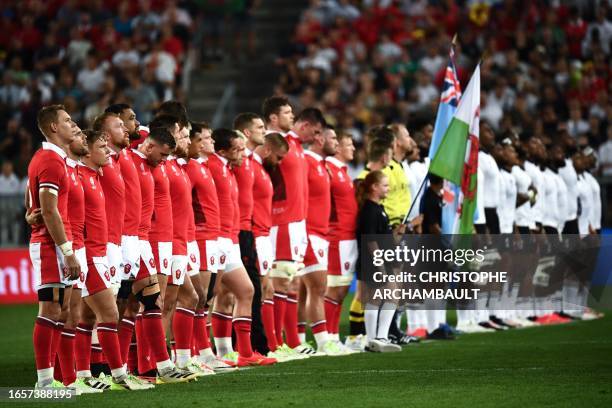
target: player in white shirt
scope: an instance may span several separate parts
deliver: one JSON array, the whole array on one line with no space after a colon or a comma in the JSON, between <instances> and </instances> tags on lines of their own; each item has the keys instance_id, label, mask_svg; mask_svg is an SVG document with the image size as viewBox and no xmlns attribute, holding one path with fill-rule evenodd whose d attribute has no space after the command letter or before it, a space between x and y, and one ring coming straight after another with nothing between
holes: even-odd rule
<instances>
[{"instance_id":1,"label":"player in white shirt","mask_svg":"<svg viewBox=\"0 0 612 408\"><path fill-rule=\"evenodd\" d=\"M526 158L524 162L524 169L529 176L532 182L532 187L535 194L530 210L530 216L531 222L529 227L531 231L538 232L541 230L542 224L542 206L544 202L543 191L544 193L544 179L543 172L539 164L539 151L542 147L542 141L537 137L530 137L524 146Z\"/></svg>"},{"instance_id":2,"label":"player in white shirt","mask_svg":"<svg viewBox=\"0 0 612 408\"><path fill-rule=\"evenodd\" d=\"M590 222L593 229L599 234L601 229L602 202L601 201L601 191L599 183L591 173L597 168L597 160L593 150L589 147L584 150L584 154L586 158L586 170L584 173L585 178L589 181L593 196L593 208L591 214L591 218Z\"/></svg>"},{"instance_id":3,"label":"player in white shirt","mask_svg":"<svg viewBox=\"0 0 612 408\"><path fill-rule=\"evenodd\" d=\"M484 203L487 227L490 234L499 234L499 220L497 208L499 204L500 186L500 173L499 168L492 154L495 144L495 136L489 124L485 122L480 122L480 144L481 148L478 159L479 166L482 170L484 182L484 189L487 193L484 197Z\"/></svg>"},{"instance_id":4,"label":"player in white shirt","mask_svg":"<svg viewBox=\"0 0 612 408\"><path fill-rule=\"evenodd\" d=\"M561 231L565 234L578 234L578 228L577 213L578 207L577 198L577 176L571 157L576 152L576 140L566 133L562 137L562 143L564 144L566 156L564 160L564 164L560 166L558 172L565 184L567 192L566 209L566 221Z\"/></svg>"}]
</instances>

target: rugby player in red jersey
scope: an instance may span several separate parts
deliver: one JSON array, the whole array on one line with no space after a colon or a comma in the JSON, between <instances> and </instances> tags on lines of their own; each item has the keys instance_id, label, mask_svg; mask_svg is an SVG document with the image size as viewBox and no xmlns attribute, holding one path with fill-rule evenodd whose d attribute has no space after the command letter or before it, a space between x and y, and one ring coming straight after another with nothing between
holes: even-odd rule
<instances>
[{"instance_id":1,"label":"rugby player in red jersey","mask_svg":"<svg viewBox=\"0 0 612 408\"><path fill-rule=\"evenodd\" d=\"M213 313L213 329L217 354L233 361L239 366L273 364L277 360L268 358L252 350L250 337L251 325L251 305L253 294L253 286L242 263L238 241L238 235L240 227L240 211L238 201L238 187L231 168L232 164L238 166L242 163L245 148L243 139L233 130L225 129L215 129L212 134L215 144L216 152L208 157L208 164L216 186L219 203L219 208L223 208L224 216L220 218L219 246L221 258L226 257L223 272L219 271L218 281L216 287L215 309ZM231 338L232 324L237 337L237 357L233 350ZM232 306L232 296L236 302Z\"/></svg>"},{"instance_id":2,"label":"rugby player in red jersey","mask_svg":"<svg viewBox=\"0 0 612 408\"><path fill-rule=\"evenodd\" d=\"M325 123L321 110L314 108L306 108L298 115L292 129L285 137L289 145L289 151L281 163L270 174L274 188L272 211L273 226L269 232L275 248L275 261L270 272L275 292L275 324L278 343L282 345L282 337L278 328L283 326L287 344L301 353L311 354L315 352L311 347L301 342L297 331L297 294L295 284L289 294L290 283L297 271L303 267L302 261L307 247L306 219L308 198L307 167L301 143L311 143L315 137L321 133Z\"/></svg>"},{"instance_id":3,"label":"rugby player in red jersey","mask_svg":"<svg viewBox=\"0 0 612 408\"><path fill-rule=\"evenodd\" d=\"M300 283L306 289L299 292L306 293L306 299L300 299L300 306L304 305L304 312L311 324L311 329L317 344L317 352L329 355L343 355L348 353L335 342L329 339L324 307L324 297L326 289L327 279L328 249L329 244L328 235L331 206L330 178L325 163L325 158L335 154L338 146L336 134L333 128L327 127L322 133L315 136L313 141L305 152L308 169L308 208L306 222L308 237L308 245L304 260L305 267L298 272Z\"/></svg>"},{"instance_id":4,"label":"rugby player in red jersey","mask_svg":"<svg viewBox=\"0 0 612 408\"><path fill-rule=\"evenodd\" d=\"M122 261L119 270L119 277L121 284L117 296L120 319L119 336L123 362L128 361L128 368L132 371L135 367L135 348L131 347L135 325L135 321L139 306L138 302L131 294L131 285L133 278L137 275L140 262L140 255L138 237L138 231L140 223L141 203L141 197L140 184L137 170L127 147L118 150L118 161L125 188L125 213L121 241L121 253ZM127 133L128 140L132 140L137 131L139 125L134 112L130 106L125 104L115 104L106 108L105 112L115 113L123 122ZM130 349L132 349L132 358L128 359Z\"/></svg>"},{"instance_id":5,"label":"rugby player in red jersey","mask_svg":"<svg viewBox=\"0 0 612 408\"><path fill-rule=\"evenodd\" d=\"M331 213L329 221L329 247L328 260L327 291L325 297L325 312L328 331L332 340L339 341L339 324L343 301L347 294L355 272L358 253L356 237L356 225L358 209L353 182L348 174L347 163L353 160L355 149L351 135L345 132L341 132L337 135L338 141L338 149L334 156L326 158L326 164L330 175L331 193Z\"/></svg>"},{"instance_id":6,"label":"rugby player in red jersey","mask_svg":"<svg viewBox=\"0 0 612 408\"><path fill-rule=\"evenodd\" d=\"M67 206L70 189L70 183L65 161L66 155L65 150L76 137L75 124L62 105L45 106L38 112L37 119L38 127L46 140L33 157L28 168L28 189L26 201L27 213L37 215L39 210L43 222L33 223L29 250L34 272L40 284L38 288L39 312L34 326L33 341L38 380L36 384L36 388L63 387L61 383L53 380L53 366L60 336L60 328L56 325L60 317L64 294L64 281L76 279L81 274L81 267L72 247L72 233L68 219L68 210Z\"/></svg>"},{"instance_id":7,"label":"rugby player in red jersey","mask_svg":"<svg viewBox=\"0 0 612 408\"><path fill-rule=\"evenodd\" d=\"M208 303L211 299L219 262L217 243L219 237L220 217L219 203L214 179L208 167L208 157L214 153L214 141L211 135L211 130L206 123L192 122L190 134L189 159L186 166L186 170L191 182L192 205L194 217L194 233L198 248L197 253L199 257L195 263L200 268L189 271L190 276L198 296L193 335L196 349L199 353L198 358L200 362L217 371L225 371L233 368L213 353L208 332Z\"/></svg>"},{"instance_id":8,"label":"rugby player in red jersey","mask_svg":"<svg viewBox=\"0 0 612 408\"><path fill-rule=\"evenodd\" d=\"M240 222L239 242L242 260L254 288L254 295L252 305L252 326L251 335L252 347L260 353L266 355L270 352L262 323L261 311L262 303L261 283L257 263L257 257L252 227L253 221L254 170L253 165L253 150L264 143L265 127L263 120L255 113L241 113L233 120L233 128L243 134L246 140L245 156L240 166L234 166L233 171L238 184L239 194Z\"/></svg>"},{"instance_id":9,"label":"rugby player in red jersey","mask_svg":"<svg viewBox=\"0 0 612 408\"><path fill-rule=\"evenodd\" d=\"M136 329L138 348L138 373L143 374L152 369L157 369L159 381L164 383L188 381L194 377L193 373L177 369L168 356L164 329L161 317L161 309L160 290L155 260L149 240L155 196L155 184L152 172L161 163L165 161L177 144L171 132L163 128L154 128L136 151L132 149L132 159L137 169L140 183L142 208L139 229L140 259L140 265L137 276L132 284L132 292L144 308L142 314L137 316ZM149 352L152 359L147 359Z\"/></svg>"},{"instance_id":10,"label":"rugby player in red jersey","mask_svg":"<svg viewBox=\"0 0 612 408\"><path fill-rule=\"evenodd\" d=\"M121 389L136 390L153 388L152 384L146 383L127 373L121 357L117 331L118 311L111 287L112 281L107 260L107 252L108 232L105 197L100 180L100 176L109 160L106 137L102 132L92 131L87 133L88 154L83 157L79 172L84 193L85 210L85 244L87 264L87 273L81 272L79 283L84 301L78 330L83 333L77 341L77 346L82 350L88 350L91 346L91 336L85 332L93 330L93 324L97 324L98 339L111 371L111 389ZM84 353L84 358L77 360L77 375L81 378L90 378L88 354Z\"/></svg>"},{"instance_id":11,"label":"rugby player in red jersey","mask_svg":"<svg viewBox=\"0 0 612 408\"><path fill-rule=\"evenodd\" d=\"M272 96L265 100L262 105L262 112L266 127L268 132L277 132L283 135L290 131L294 123L294 116L292 108L287 97L281 96Z\"/></svg>"}]
</instances>

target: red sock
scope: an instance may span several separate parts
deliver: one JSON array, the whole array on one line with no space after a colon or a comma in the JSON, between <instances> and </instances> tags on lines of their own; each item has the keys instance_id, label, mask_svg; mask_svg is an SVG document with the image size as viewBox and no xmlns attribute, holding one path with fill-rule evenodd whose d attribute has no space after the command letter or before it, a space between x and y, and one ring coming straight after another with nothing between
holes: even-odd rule
<instances>
[{"instance_id":1,"label":"red sock","mask_svg":"<svg viewBox=\"0 0 612 408\"><path fill-rule=\"evenodd\" d=\"M304 334L305 336L306 331L307 323L305 322L299 322L297 325L297 330L298 334Z\"/></svg>"},{"instance_id":2,"label":"red sock","mask_svg":"<svg viewBox=\"0 0 612 408\"><path fill-rule=\"evenodd\" d=\"M276 337L276 341L278 345L282 345L284 343L283 338L282 331L286 314L287 299L286 295L281 293L275 292L274 295L274 324Z\"/></svg>"},{"instance_id":3,"label":"red sock","mask_svg":"<svg viewBox=\"0 0 612 408\"><path fill-rule=\"evenodd\" d=\"M144 335L143 320L142 315L138 313L135 328L136 333L137 351L137 358L138 370L139 374L143 374L155 368L151 360L150 355L150 348L148 338Z\"/></svg>"},{"instance_id":4,"label":"red sock","mask_svg":"<svg viewBox=\"0 0 612 408\"><path fill-rule=\"evenodd\" d=\"M134 373L138 370L137 344L134 336L130 345L129 350L127 362L128 370L130 373Z\"/></svg>"},{"instance_id":5,"label":"red sock","mask_svg":"<svg viewBox=\"0 0 612 408\"><path fill-rule=\"evenodd\" d=\"M76 380L75 361L75 330L71 329L64 329L61 334L61 336L58 351L59 365L61 369L63 383L67 386L71 384Z\"/></svg>"},{"instance_id":6,"label":"red sock","mask_svg":"<svg viewBox=\"0 0 612 408\"><path fill-rule=\"evenodd\" d=\"M183 350L189 350L191 347L191 341L193 333L194 318L195 312L191 310L179 307L176 308L172 322L172 332L173 332L176 349Z\"/></svg>"},{"instance_id":7,"label":"red sock","mask_svg":"<svg viewBox=\"0 0 612 408\"><path fill-rule=\"evenodd\" d=\"M93 326L88 325L83 323L79 323L76 330L75 343L75 358L77 371L89 371L90 369L91 347Z\"/></svg>"},{"instance_id":8,"label":"red sock","mask_svg":"<svg viewBox=\"0 0 612 408\"><path fill-rule=\"evenodd\" d=\"M203 309L196 311L194 322L194 335L195 351L195 355L198 355L200 350L203 350L211 347L210 340L208 336L207 321L207 311Z\"/></svg>"},{"instance_id":9,"label":"red sock","mask_svg":"<svg viewBox=\"0 0 612 408\"><path fill-rule=\"evenodd\" d=\"M321 320L312 324L311 325L311 330L313 335L327 330L327 324L326 320Z\"/></svg>"},{"instance_id":10,"label":"red sock","mask_svg":"<svg viewBox=\"0 0 612 408\"><path fill-rule=\"evenodd\" d=\"M339 302L336 307L334 311L333 333L335 334L339 334L339 329L340 321L342 310L342 304L343 303Z\"/></svg>"},{"instance_id":11,"label":"red sock","mask_svg":"<svg viewBox=\"0 0 612 408\"><path fill-rule=\"evenodd\" d=\"M251 345L251 317L238 317L233 319L233 324L234 330L236 334L236 344L238 353L243 357L250 357L254 354Z\"/></svg>"},{"instance_id":12,"label":"red sock","mask_svg":"<svg viewBox=\"0 0 612 408\"><path fill-rule=\"evenodd\" d=\"M295 348L301 344L298 334L297 307L298 307L297 294L288 294L286 304L286 312L284 322L284 327L287 343L291 348Z\"/></svg>"},{"instance_id":13,"label":"red sock","mask_svg":"<svg viewBox=\"0 0 612 408\"><path fill-rule=\"evenodd\" d=\"M59 346L58 348L58 352L56 355L55 361L53 367L53 378L59 382L63 382L63 378L60 359L59 358ZM61 337L60 339L60 345L61 343Z\"/></svg>"},{"instance_id":14,"label":"red sock","mask_svg":"<svg viewBox=\"0 0 612 408\"><path fill-rule=\"evenodd\" d=\"M33 343L35 356L36 366L37 369L43 369L52 367L52 343L48 340L53 338L54 332L56 328L56 322L47 318L38 316L35 322L33 333Z\"/></svg>"},{"instance_id":15,"label":"red sock","mask_svg":"<svg viewBox=\"0 0 612 408\"><path fill-rule=\"evenodd\" d=\"M131 343L134 331L135 323L133 319L127 318L123 318L119 325L119 329L118 333L120 348L121 358L123 362L127 362Z\"/></svg>"},{"instance_id":16,"label":"red sock","mask_svg":"<svg viewBox=\"0 0 612 408\"><path fill-rule=\"evenodd\" d=\"M336 301L328 297L325 297L324 302L325 317L327 322L327 329L329 333L333 333L333 327L335 311L335 307L338 303Z\"/></svg>"},{"instance_id":17,"label":"red sock","mask_svg":"<svg viewBox=\"0 0 612 408\"><path fill-rule=\"evenodd\" d=\"M214 337L232 337L232 316L223 314L218 312L212 312L212 325L213 333Z\"/></svg>"},{"instance_id":18,"label":"red sock","mask_svg":"<svg viewBox=\"0 0 612 408\"><path fill-rule=\"evenodd\" d=\"M99 342L101 346L107 362L111 370L121 368L123 364L119 342L117 326L117 323L113 322L108 322L106 323L98 323L97 329Z\"/></svg>"},{"instance_id":19,"label":"red sock","mask_svg":"<svg viewBox=\"0 0 612 408\"><path fill-rule=\"evenodd\" d=\"M153 363L165 361L169 359L169 356L166 347L165 333L164 330L161 317L161 311L157 310L145 311L143 314L143 334L147 337L151 353Z\"/></svg>"},{"instance_id":20,"label":"red sock","mask_svg":"<svg viewBox=\"0 0 612 408\"><path fill-rule=\"evenodd\" d=\"M104 356L102 350L102 349L99 343L94 343L96 344L92 344L91 349L90 351L91 355L90 359L92 364L100 364L104 363Z\"/></svg>"},{"instance_id":21,"label":"red sock","mask_svg":"<svg viewBox=\"0 0 612 408\"><path fill-rule=\"evenodd\" d=\"M261 310L261 316L269 350L274 351L278 348L277 337L275 330L274 319L274 301L270 300L264 300Z\"/></svg>"},{"instance_id":22,"label":"red sock","mask_svg":"<svg viewBox=\"0 0 612 408\"><path fill-rule=\"evenodd\" d=\"M64 326L64 322L59 322L59 320L56 324L55 329L52 336L51 343L51 361L52 365L54 365L56 358L57 351L58 351L61 334L62 331Z\"/></svg>"}]
</instances>

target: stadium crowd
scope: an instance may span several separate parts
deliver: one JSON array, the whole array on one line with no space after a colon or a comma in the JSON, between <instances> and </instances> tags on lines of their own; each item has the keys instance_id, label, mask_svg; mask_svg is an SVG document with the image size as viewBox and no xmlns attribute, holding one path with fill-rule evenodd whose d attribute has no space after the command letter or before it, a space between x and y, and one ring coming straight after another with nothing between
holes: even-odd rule
<instances>
[{"instance_id":1,"label":"stadium crowd","mask_svg":"<svg viewBox=\"0 0 612 408\"><path fill-rule=\"evenodd\" d=\"M93 98L98 109L86 123L78 112L87 102L85 94L77 110L40 100L29 117L44 139L28 165L26 188L27 223L31 225L30 256L39 279L39 313L34 326L33 341L39 388L71 386L79 393L97 393L107 389L149 389L160 383L183 382L218 372L320 356L340 356L364 351L392 352L421 338L449 339L455 336L446 323L446 304L400 305L374 302L368 294L368 269L358 266L372 254L366 233L399 237L409 234L441 235L444 182L428 172L428 151L439 92L434 80L445 70L444 46L450 33L458 31L463 45L456 53L462 84L484 48L489 53L484 62L480 133L478 217L473 230L480 235L513 234L558 238L564 234L598 237L601 227L601 203L594 146L603 142L603 130L580 118L600 106L600 126L607 130L611 112L605 88L609 67L595 55L609 55L601 43L607 29L607 9L603 2L589 24L575 21L577 12L588 16L589 9L555 7L545 14L536 2L527 2L523 19L510 18L508 2L492 8L394 1L364 2L360 8L347 1L312 2L297 30L296 41L304 46L304 56L285 55L286 71L277 94L264 100L260 113L239 113L230 127L213 129L189 116L184 104L170 99L172 86L164 86L154 113L139 111L134 100ZM517 286L491 287L483 305L458 311L458 331L471 333L597 318L587 306L588 276L560 284L535 299ZM342 305L356 272L360 283L350 309L351 331L343 343L339 333ZM554 38L565 34L564 18L585 28L579 47L565 47L570 41ZM543 43L523 44L524 56L514 34L531 28L541 33ZM582 63L579 72L567 70L565 81L548 71L574 59ZM494 23L503 27L490 43L480 43L474 32L488 33ZM408 327L404 332L397 323L407 308ZM8 167L2 169L7 184L14 183ZM314 346L306 341L307 326L314 336ZM115 26L128 29L123 18ZM540 41L538 34L522 40ZM363 147L357 160L355 145ZM433 28L443 20L442 31Z\"/></svg>"}]
</instances>

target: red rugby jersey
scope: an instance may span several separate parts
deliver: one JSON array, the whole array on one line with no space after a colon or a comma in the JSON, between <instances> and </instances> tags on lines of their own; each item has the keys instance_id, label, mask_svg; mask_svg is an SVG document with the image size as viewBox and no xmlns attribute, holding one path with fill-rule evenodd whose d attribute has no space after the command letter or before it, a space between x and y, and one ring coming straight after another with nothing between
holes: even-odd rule
<instances>
[{"instance_id":1,"label":"red rugby jersey","mask_svg":"<svg viewBox=\"0 0 612 408\"><path fill-rule=\"evenodd\" d=\"M152 170L153 178L155 183L154 194L154 209L152 217L152 221L151 230L149 234L149 239L153 242L172 242L173 238L173 230L172 207L170 192L170 185L167 173L167 163L164 161Z\"/></svg>"},{"instance_id":2,"label":"red rugby jersey","mask_svg":"<svg viewBox=\"0 0 612 408\"><path fill-rule=\"evenodd\" d=\"M330 174L331 196L331 206L329 239L335 241L356 239L356 231L358 211L358 206L355 195L354 185L348 173L347 165L333 157L327 157L326 162Z\"/></svg>"},{"instance_id":3,"label":"red rugby jersey","mask_svg":"<svg viewBox=\"0 0 612 408\"><path fill-rule=\"evenodd\" d=\"M308 167L308 209L306 221L307 230L309 234L317 235L326 239L329 229L329 221L331 209L331 204L330 181L323 157L311 151L305 151L306 160Z\"/></svg>"},{"instance_id":4,"label":"red rugby jersey","mask_svg":"<svg viewBox=\"0 0 612 408\"><path fill-rule=\"evenodd\" d=\"M57 192L57 207L64 226L66 236L68 241L73 241L72 232L68 217L68 199L70 188L69 180L65 162L66 154L64 150L60 147L51 143L43 142L41 147L33 156L28 167L28 190L30 207L29 210L34 210L40 208L39 189L46 188ZM44 242L53 243L53 240L44 223L32 225L31 242Z\"/></svg>"},{"instance_id":5,"label":"red rugby jersey","mask_svg":"<svg viewBox=\"0 0 612 408\"><path fill-rule=\"evenodd\" d=\"M229 175L230 180L231 196L232 201L234 210L233 213L233 225L231 231L232 236L231 237L233 243L239 243L239 235L241 228L241 221L239 201L239 193L238 184L235 177L234 173L232 168Z\"/></svg>"},{"instance_id":6,"label":"red rugby jersey","mask_svg":"<svg viewBox=\"0 0 612 408\"><path fill-rule=\"evenodd\" d=\"M81 167L79 163L67 157L66 160L68 174L70 185L70 190L68 198L70 205L68 215L73 237L73 249L79 249L84 247L84 219L85 215L84 192L79 174L79 167Z\"/></svg>"},{"instance_id":7,"label":"red rugby jersey","mask_svg":"<svg viewBox=\"0 0 612 408\"><path fill-rule=\"evenodd\" d=\"M138 231L138 236L140 240L149 240L149 234L151 227L151 220L154 207L154 181L151 168L147 162L145 155L136 150L131 150L130 154L136 168L139 180L141 198L140 217L140 221Z\"/></svg>"},{"instance_id":8,"label":"red rugby jersey","mask_svg":"<svg viewBox=\"0 0 612 408\"><path fill-rule=\"evenodd\" d=\"M194 215L195 231L195 237L197 241L206 240L215 240L219 237L220 221L219 204L215 182L211 173L206 159L198 159L196 160L189 160L186 167L192 186L192 206Z\"/></svg>"},{"instance_id":9,"label":"red rugby jersey","mask_svg":"<svg viewBox=\"0 0 612 408\"><path fill-rule=\"evenodd\" d=\"M270 174L274 189L272 208L272 217L274 225L281 225L304 220L306 217L308 190L307 179L307 165L305 161L303 148L298 136L293 132L289 132L285 137L289 145L289 150L281 162Z\"/></svg>"},{"instance_id":10,"label":"red rugby jersey","mask_svg":"<svg viewBox=\"0 0 612 408\"><path fill-rule=\"evenodd\" d=\"M253 153L253 171L254 175L253 196L253 233L255 237L269 235L269 231L272 224L272 205L273 187L270 177L265 169L261 158L257 153Z\"/></svg>"},{"instance_id":11,"label":"red rugby jersey","mask_svg":"<svg viewBox=\"0 0 612 408\"><path fill-rule=\"evenodd\" d=\"M179 159L179 164L187 176L189 183L190 195L191 205L189 209L188 223L187 232L187 242L196 241L195 232L195 222L194 218L192 190L193 186L192 187L191 181L187 172L187 161L183 159Z\"/></svg>"},{"instance_id":12,"label":"red rugby jersey","mask_svg":"<svg viewBox=\"0 0 612 408\"><path fill-rule=\"evenodd\" d=\"M127 149L123 149L120 153L119 158L119 162L125 188L125 214L122 235L137 236L140 223L140 219L142 203L140 185L138 173L134 163Z\"/></svg>"},{"instance_id":13,"label":"red rugby jersey","mask_svg":"<svg viewBox=\"0 0 612 408\"><path fill-rule=\"evenodd\" d=\"M119 162L120 153L112 152L108 164L101 168L99 179L103 189L106 200L106 214L108 218L107 222L108 232L108 241L117 245L121 245L121 238L126 208L125 195L125 187Z\"/></svg>"},{"instance_id":14,"label":"red rugby jersey","mask_svg":"<svg viewBox=\"0 0 612 408\"><path fill-rule=\"evenodd\" d=\"M86 208L85 217L84 239L87 258L106 256L108 237L108 230L106 208L105 197L98 172L86 166L81 166L79 173L83 187Z\"/></svg>"},{"instance_id":15,"label":"red rugby jersey","mask_svg":"<svg viewBox=\"0 0 612 408\"><path fill-rule=\"evenodd\" d=\"M233 168L233 172L238 185L239 192L238 201L240 212L240 230L248 231L252 231L253 205L253 191L254 177L252 153L247 150L247 155L242 162L241 166Z\"/></svg>"},{"instance_id":16,"label":"red rugby jersey","mask_svg":"<svg viewBox=\"0 0 612 408\"><path fill-rule=\"evenodd\" d=\"M233 182L235 182L234 178L230 170L227 160L215 153L208 157L208 167L214 180L217 193L219 209L222 215L220 215L219 232L220 237L232 239L232 234L234 227L234 213L235 209L234 200L234 187Z\"/></svg>"},{"instance_id":17,"label":"red rugby jersey","mask_svg":"<svg viewBox=\"0 0 612 408\"><path fill-rule=\"evenodd\" d=\"M192 216L191 185L189 178L180 164L177 160L185 161L181 159L171 158L166 163L167 173L170 185L173 230L172 249L173 255L187 255L188 226L190 216Z\"/></svg>"}]
</instances>

